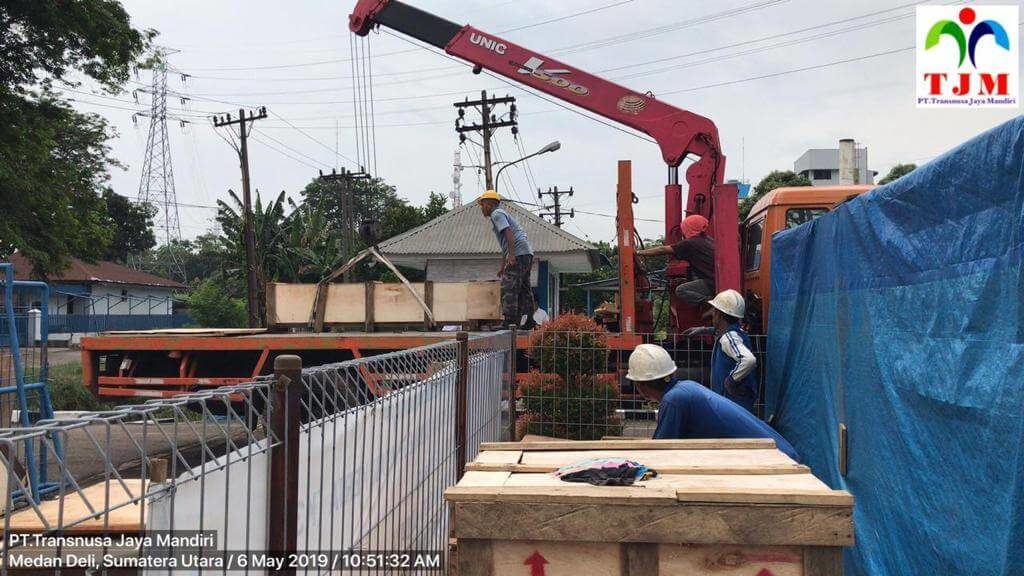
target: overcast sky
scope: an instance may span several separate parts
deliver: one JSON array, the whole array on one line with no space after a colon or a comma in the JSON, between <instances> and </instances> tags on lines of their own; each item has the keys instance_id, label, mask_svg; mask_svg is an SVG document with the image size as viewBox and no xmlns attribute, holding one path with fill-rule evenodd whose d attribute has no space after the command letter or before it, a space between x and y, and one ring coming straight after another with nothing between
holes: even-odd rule
<instances>
[{"instance_id":1,"label":"overcast sky","mask_svg":"<svg viewBox=\"0 0 1024 576\"><path fill-rule=\"evenodd\" d=\"M412 4L458 23L467 23L507 39L709 118L717 124L727 160L726 178L745 178L753 184L772 169L792 170L794 160L807 148L835 147L839 138L851 137L869 148L869 167L883 175L897 162L924 162L980 132L1014 117L1020 110L918 110L914 104L914 50L871 56L914 45L913 2L894 0L829 1L815 0L559 0L410 0ZM347 158L357 158L347 17L355 1L123 0L135 26L159 31L158 43L181 51L169 58L173 68L192 75L184 83L176 73L168 76L168 89L193 98L183 106L176 95L167 98L173 114L195 122L184 129L169 119L172 160L183 235L190 238L212 228L213 209L188 205L213 206L231 188L241 190L236 154L201 115L210 112L237 112L239 105L266 105L271 118L259 121L250 149L253 185L266 195L284 190L295 196L318 170L354 166ZM424 203L429 191L451 192L453 154L458 144L452 103L486 89L518 98L521 146L529 153L556 139L563 148L528 163L532 174L513 166L502 176L501 193L535 202L535 187L575 187L576 195L566 203L578 211L566 230L595 241L614 238L614 215L616 160L632 159L637 206L638 228L647 238L661 235L666 170L656 145L561 108L495 78L471 74L469 68L388 34L371 34L377 172L415 205ZM133 110L147 110L148 96L139 92L136 105L130 90L114 98L73 93L81 109L103 114L120 133L112 143L113 155L128 166L112 170L112 185L119 194L137 197L149 120L132 121ZM497 135L496 158L518 159L520 150L507 129ZM470 200L480 193L482 179L471 168L463 173L463 199ZM477 164L475 151L463 151L464 164ZM149 72L140 72L140 83L149 84ZM340 156L335 157L336 125Z\"/></svg>"}]
</instances>

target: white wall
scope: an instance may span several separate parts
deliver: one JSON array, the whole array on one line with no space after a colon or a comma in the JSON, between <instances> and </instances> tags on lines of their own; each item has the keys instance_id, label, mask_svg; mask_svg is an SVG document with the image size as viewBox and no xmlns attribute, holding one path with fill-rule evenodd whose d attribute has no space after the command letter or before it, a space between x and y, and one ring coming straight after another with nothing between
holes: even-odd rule
<instances>
[{"instance_id":1,"label":"white wall","mask_svg":"<svg viewBox=\"0 0 1024 576\"><path fill-rule=\"evenodd\" d=\"M427 280L437 282L492 281L497 279L497 273L501 266L501 258L492 258L490 259L431 259L427 261L426 274ZM537 286L538 265L539 260L534 258L531 274L531 286Z\"/></svg>"},{"instance_id":2,"label":"white wall","mask_svg":"<svg viewBox=\"0 0 1024 576\"><path fill-rule=\"evenodd\" d=\"M139 315L172 315L172 308L171 297L174 291L170 288L132 285L98 283L91 286L93 303L92 314ZM80 314L85 312L78 307L82 303L80 299L75 304L75 313ZM150 297L152 301L145 301Z\"/></svg>"}]
</instances>

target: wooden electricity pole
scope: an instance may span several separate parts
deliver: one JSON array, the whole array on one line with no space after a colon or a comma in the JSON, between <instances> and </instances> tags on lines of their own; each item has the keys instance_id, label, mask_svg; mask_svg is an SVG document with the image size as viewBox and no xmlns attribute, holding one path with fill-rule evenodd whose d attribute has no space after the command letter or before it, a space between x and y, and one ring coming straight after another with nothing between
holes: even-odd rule
<instances>
[{"instance_id":1,"label":"wooden electricity pole","mask_svg":"<svg viewBox=\"0 0 1024 576\"><path fill-rule=\"evenodd\" d=\"M495 189L492 173L491 148L491 137L496 129L504 127L511 127L514 135L518 132L517 121L517 114L514 97L507 96L502 98L489 98L486 91L482 91L480 100L457 102L453 104L458 110L458 117L456 121L456 130L460 135L460 143L465 142L466 138L465 132L480 132L482 140L484 169L487 189ZM481 115L481 120L479 124L463 125L465 110L469 107L478 107ZM493 112L496 105L509 104L509 119L499 121Z\"/></svg>"},{"instance_id":2,"label":"wooden electricity pole","mask_svg":"<svg viewBox=\"0 0 1024 576\"><path fill-rule=\"evenodd\" d=\"M543 192L538 188L538 197L543 205L543 195L549 195L553 197L553 206L544 206L545 209L550 211L537 214L542 217L549 216L553 216L554 220L553 222L557 227L561 228L563 221L563 215L567 214L569 218L574 218L574 208L567 212L562 209L560 198L563 195L573 196L574 192L573 188L566 190L560 190L557 187L553 188L549 188L547 192Z\"/></svg>"},{"instance_id":3,"label":"wooden electricity pole","mask_svg":"<svg viewBox=\"0 0 1024 576\"><path fill-rule=\"evenodd\" d=\"M260 107L256 113L251 112L247 113L245 109L239 109L239 118L233 120L229 114L222 117L214 116L214 127L220 127L238 125L240 145L235 149L239 155L240 164L242 175L243 197L243 231L246 260L247 282L247 299L248 325L252 328L262 326L262 321L258 297L256 253L255 238L251 205L250 181L247 142L248 136L251 131L251 125L255 120L267 118L266 107Z\"/></svg>"},{"instance_id":4,"label":"wooden electricity pole","mask_svg":"<svg viewBox=\"0 0 1024 576\"><path fill-rule=\"evenodd\" d=\"M361 169L355 172L342 168L340 172L334 170L329 174L325 174L321 171L319 177L322 181L341 182L341 202L343 226L342 235L342 249L345 259L351 258L355 252L355 236L354 231L356 227L354 217L355 208L354 203L354 189L353 184L354 180L369 179L370 175ZM351 282L351 271L347 270L343 276L343 282Z\"/></svg>"}]
</instances>

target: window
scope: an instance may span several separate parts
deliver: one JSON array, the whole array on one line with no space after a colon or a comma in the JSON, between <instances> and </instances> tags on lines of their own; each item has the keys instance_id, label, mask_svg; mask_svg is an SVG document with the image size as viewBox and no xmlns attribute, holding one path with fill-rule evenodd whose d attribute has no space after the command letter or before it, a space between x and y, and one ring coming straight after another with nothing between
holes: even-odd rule
<instances>
[{"instance_id":1,"label":"window","mask_svg":"<svg viewBox=\"0 0 1024 576\"><path fill-rule=\"evenodd\" d=\"M749 225L746 230L744 246L744 269L747 271L759 270L760 265L762 250L764 218L761 219Z\"/></svg>"},{"instance_id":2,"label":"window","mask_svg":"<svg viewBox=\"0 0 1024 576\"><path fill-rule=\"evenodd\" d=\"M830 180L832 177L832 171L828 169L816 169L812 171L812 180Z\"/></svg>"},{"instance_id":3,"label":"window","mask_svg":"<svg viewBox=\"0 0 1024 576\"><path fill-rule=\"evenodd\" d=\"M787 210L786 215L786 229L790 229L810 221L828 212L828 208L795 208Z\"/></svg>"},{"instance_id":4,"label":"window","mask_svg":"<svg viewBox=\"0 0 1024 576\"><path fill-rule=\"evenodd\" d=\"M123 302L127 300L128 300L128 290L126 289L122 289L121 292L121 296L120 300Z\"/></svg>"},{"instance_id":5,"label":"window","mask_svg":"<svg viewBox=\"0 0 1024 576\"><path fill-rule=\"evenodd\" d=\"M75 312L75 298L71 295L66 295L66 315L73 315Z\"/></svg>"}]
</instances>

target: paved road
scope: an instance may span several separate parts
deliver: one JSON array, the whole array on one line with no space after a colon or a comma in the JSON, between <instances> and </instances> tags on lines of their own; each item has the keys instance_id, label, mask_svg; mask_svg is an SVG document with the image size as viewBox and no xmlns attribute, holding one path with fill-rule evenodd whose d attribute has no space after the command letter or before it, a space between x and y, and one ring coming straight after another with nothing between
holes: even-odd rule
<instances>
[{"instance_id":1,"label":"paved road","mask_svg":"<svg viewBox=\"0 0 1024 576\"><path fill-rule=\"evenodd\" d=\"M77 349L67 348L58 348L50 347L48 350L48 359L50 365L81 364L81 351Z\"/></svg>"}]
</instances>

